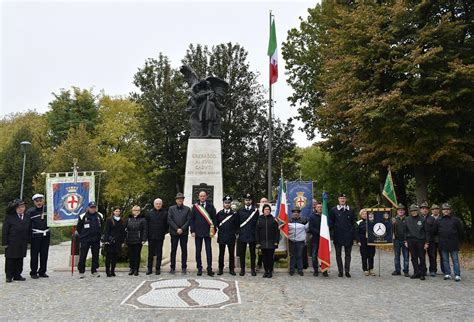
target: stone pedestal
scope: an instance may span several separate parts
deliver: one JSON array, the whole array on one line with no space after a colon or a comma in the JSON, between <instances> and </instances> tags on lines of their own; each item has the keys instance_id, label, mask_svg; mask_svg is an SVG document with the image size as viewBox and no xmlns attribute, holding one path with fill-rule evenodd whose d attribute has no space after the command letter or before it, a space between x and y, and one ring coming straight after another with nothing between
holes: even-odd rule
<instances>
[{"instance_id":1,"label":"stone pedestal","mask_svg":"<svg viewBox=\"0 0 474 322\"><path fill-rule=\"evenodd\" d=\"M190 206L197 201L198 194L200 190L208 191L208 199L215 205L216 209L220 209L223 196L222 154L221 144L221 140L216 138L190 138L188 142L186 164L184 190L185 199L184 201L185 205Z\"/></svg>"}]
</instances>

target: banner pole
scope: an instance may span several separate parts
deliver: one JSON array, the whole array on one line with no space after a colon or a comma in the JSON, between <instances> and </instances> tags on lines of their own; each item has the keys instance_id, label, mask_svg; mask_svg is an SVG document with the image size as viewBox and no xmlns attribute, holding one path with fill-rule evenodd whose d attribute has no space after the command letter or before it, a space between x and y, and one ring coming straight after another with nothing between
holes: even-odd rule
<instances>
[{"instance_id":1,"label":"banner pole","mask_svg":"<svg viewBox=\"0 0 474 322\"><path fill-rule=\"evenodd\" d=\"M75 253L75 230L76 226L72 226L72 236L71 253L71 276L73 276L74 272Z\"/></svg>"},{"instance_id":2,"label":"banner pole","mask_svg":"<svg viewBox=\"0 0 474 322\"><path fill-rule=\"evenodd\" d=\"M378 251L378 273L379 277L381 276L380 271L381 264L380 253L380 248Z\"/></svg>"}]
</instances>

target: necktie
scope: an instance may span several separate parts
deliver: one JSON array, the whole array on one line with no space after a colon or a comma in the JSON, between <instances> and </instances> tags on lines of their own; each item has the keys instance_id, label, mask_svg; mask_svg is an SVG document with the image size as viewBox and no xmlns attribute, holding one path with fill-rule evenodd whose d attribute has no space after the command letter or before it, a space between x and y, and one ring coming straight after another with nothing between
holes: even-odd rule
<instances>
[{"instance_id":1,"label":"necktie","mask_svg":"<svg viewBox=\"0 0 474 322\"><path fill-rule=\"evenodd\" d=\"M23 214L20 214L19 216L20 220L23 220Z\"/></svg>"}]
</instances>

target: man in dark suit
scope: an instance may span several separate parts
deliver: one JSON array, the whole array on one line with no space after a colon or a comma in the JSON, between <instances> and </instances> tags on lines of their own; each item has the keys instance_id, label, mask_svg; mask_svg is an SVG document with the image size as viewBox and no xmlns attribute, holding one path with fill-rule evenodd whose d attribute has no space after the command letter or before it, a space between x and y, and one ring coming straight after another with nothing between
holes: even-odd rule
<instances>
[{"instance_id":1,"label":"man in dark suit","mask_svg":"<svg viewBox=\"0 0 474 322\"><path fill-rule=\"evenodd\" d=\"M176 257L178 242L179 242L181 250L181 260L182 274L186 274L187 270L187 246L189 230L189 227L191 212L190 208L184 205L184 195L178 192L175 198L177 204L172 206L168 209L168 222L171 239L170 269L171 274L175 274L176 262Z\"/></svg>"},{"instance_id":2,"label":"man in dark suit","mask_svg":"<svg viewBox=\"0 0 474 322\"><path fill-rule=\"evenodd\" d=\"M210 276L214 276L214 272L212 270L212 257L211 238L213 238L217 224L216 217L216 211L214 207L207 199L207 195L205 191L201 191L199 194L199 201L193 205L190 221L191 235L195 237L196 255L196 260L198 272L197 275L202 276L202 262L201 258L202 246L203 241L205 242L207 265L207 274Z\"/></svg>"},{"instance_id":3,"label":"man in dark suit","mask_svg":"<svg viewBox=\"0 0 474 322\"><path fill-rule=\"evenodd\" d=\"M27 249L27 245L30 240L31 232L31 226L30 217L25 212L25 204L22 200L16 199L7 206L7 215L3 224L2 231L2 245L5 246L5 262L6 282L9 283L13 280L18 281L25 281L25 278L21 276L23 268L23 258L26 257Z\"/></svg>"},{"instance_id":4,"label":"man in dark suit","mask_svg":"<svg viewBox=\"0 0 474 322\"><path fill-rule=\"evenodd\" d=\"M146 273L148 275L152 274L153 264L153 257L156 256L156 275L160 275L161 271L162 253L163 243L165 236L168 232L168 215L167 211L163 208L163 204L162 199L158 198L154 200L154 208L150 210L146 217L148 228L148 235L147 233L148 241L148 269Z\"/></svg>"},{"instance_id":5,"label":"man in dark suit","mask_svg":"<svg viewBox=\"0 0 474 322\"><path fill-rule=\"evenodd\" d=\"M349 278L351 277L350 272L351 253L354 237L354 227L356 219L354 212L347 204L347 198L345 194L341 193L338 198L339 204L331 209L329 216L329 224L330 228L333 232L333 240L336 252L336 259L339 273L338 276L343 278L343 269L345 272L345 276ZM345 256L344 267L342 260L342 247L344 247Z\"/></svg>"}]
</instances>

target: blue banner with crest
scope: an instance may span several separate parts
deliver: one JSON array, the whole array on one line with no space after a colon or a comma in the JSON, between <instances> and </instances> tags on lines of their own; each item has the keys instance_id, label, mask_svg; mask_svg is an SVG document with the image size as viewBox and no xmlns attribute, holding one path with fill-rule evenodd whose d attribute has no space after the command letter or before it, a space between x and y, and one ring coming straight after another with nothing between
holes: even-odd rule
<instances>
[{"instance_id":1,"label":"blue banner with crest","mask_svg":"<svg viewBox=\"0 0 474 322\"><path fill-rule=\"evenodd\" d=\"M291 216L291 212L294 207L299 207L301 210L301 216L308 218L311 216L312 212L313 186L313 181L287 181L287 200L288 210L289 216Z\"/></svg>"}]
</instances>

